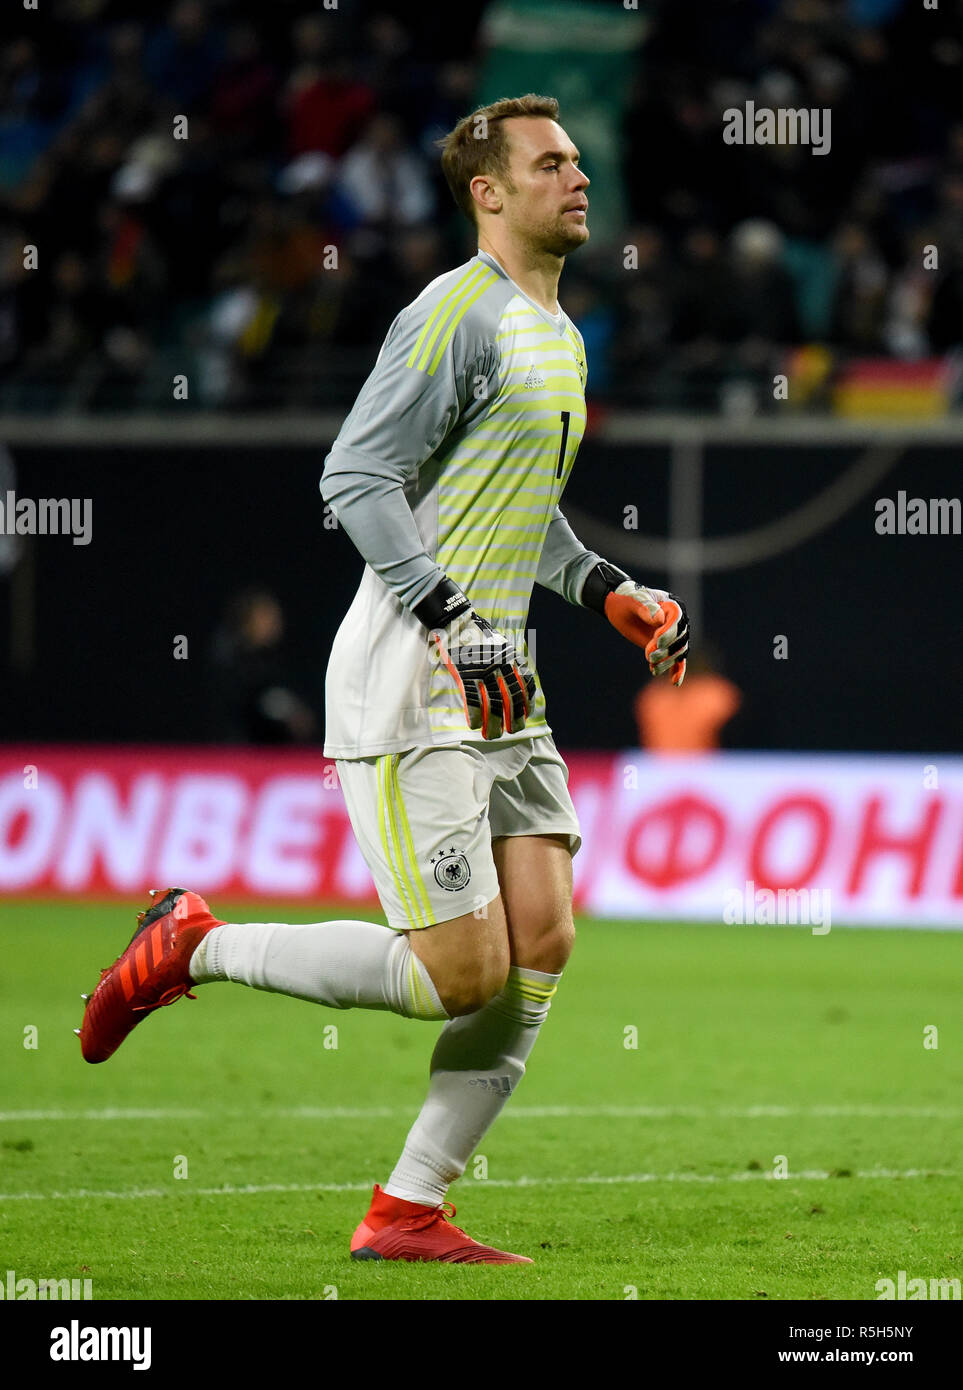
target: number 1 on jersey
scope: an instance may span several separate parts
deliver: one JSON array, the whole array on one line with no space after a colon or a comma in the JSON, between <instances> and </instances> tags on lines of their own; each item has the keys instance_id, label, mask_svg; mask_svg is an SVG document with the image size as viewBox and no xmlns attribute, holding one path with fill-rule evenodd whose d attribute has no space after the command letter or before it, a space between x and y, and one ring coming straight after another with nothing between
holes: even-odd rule
<instances>
[{"instance_id":1,"label":"number 1 on jersey","mask_svg":"<svg viewBox=\"0 0 963 1390\"><path fill-rule=\"evenodd\" d=\"M560 412L562 424L562 433L556 473L556 478L561 480L563 473L566 449L570 420L570 411L564 410Z\"/></svg>"}]
</instances>

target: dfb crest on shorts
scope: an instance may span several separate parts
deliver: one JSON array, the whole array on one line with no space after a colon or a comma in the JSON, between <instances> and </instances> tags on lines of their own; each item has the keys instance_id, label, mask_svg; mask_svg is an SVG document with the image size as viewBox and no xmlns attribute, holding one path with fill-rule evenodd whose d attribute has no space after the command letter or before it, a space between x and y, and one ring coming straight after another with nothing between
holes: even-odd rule
<instances>
[{"instance_id":1,"label":"dfb crest on shorts","mask_svg":"<svg viewBox=\"0 0 963 1390\"><path fill-rule=\"evenodd\" d=\"M434 876L439 886L448 891L457 891L467 886L470 881L471 873L469 864L465 855L452 848L444 850L430 861L434 867Z\"/></svg>"}]
</instances>

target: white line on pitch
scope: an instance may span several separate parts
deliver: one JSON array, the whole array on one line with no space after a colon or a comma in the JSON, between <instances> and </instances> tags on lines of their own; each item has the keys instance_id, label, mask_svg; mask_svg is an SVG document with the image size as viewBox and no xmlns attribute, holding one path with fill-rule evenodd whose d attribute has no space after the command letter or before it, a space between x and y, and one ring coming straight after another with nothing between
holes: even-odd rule
<instances>
[{"instance_id":1,"label":"white line on pitch","mask_svg":"<svg viewBox=\"0 0 963 1390\"><path fill-rule=\"evenodd\" d=\"M743 1107L665 1106L507 1106L503 1113L505 1118L532 1119L558 1118L657 1119L685 1118L708 1119L803 1118L931 1119L954 1120L963 1116L963 1107L909 1107L866 1104L854 1105L797 1107L769 1105ZM259 1117L314 1120L345 1120L356 1121L410 1117L413 1107L328 1107L298 1106L251 1109L229 1109L170 1107L141 1108L131 1107L74 1110L59 1109L0 1111L0 1123L16 1123L34 1121L107 1121L225 1119L250 1119L253 1113Z\"/></svg>"},{"instance_id":2,"label":"white line on pitch","mask_svg":"<svg viewBox=\"0 0 963 1390\"><path fill-rule=\"evenodd\" d=\"M186 1196L204 1197L323 1192L368 1192L373 1184L369 1182L289 1184L279 1183L237 1185L228 1184L191 1190L152 1188L148 1189L106 1190L77 1189L72 1191L0 1193L0 1201L85 1200L108 1199L133 1200L157 1199ZM575 1185L616 1185L662 1183L689 1183L706 1184L753 1181L784 1181L787 1185L794 1180L831 1180L837 1175L824 1170L803 1170L778 1180L769 1172L752 1170L723 1174L699 1174L687 1172L643 1173L616 1176L592 1175L569 1177L523 1177L512 1179L463 1180L465 1187L518 1188ZM859 1179L959 1178L959 1174L943 1170L877 1168L856 1171L849 1176Z\"/></svg>"}]
</instances>

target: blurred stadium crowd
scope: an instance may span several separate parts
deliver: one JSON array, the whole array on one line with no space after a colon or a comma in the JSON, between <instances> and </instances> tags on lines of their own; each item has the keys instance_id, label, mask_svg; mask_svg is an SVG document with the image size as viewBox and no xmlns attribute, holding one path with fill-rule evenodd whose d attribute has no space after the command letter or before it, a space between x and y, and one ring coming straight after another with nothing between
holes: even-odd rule
<instances>
[{"instance_id":1,"label":"blurred stadium crowd","mask_svg":"<svg viewBox=\"0 0 963 1390\"><path fill-rule=\"evenodd\" d=\"M475 104L487 6L475 0L437 14L411 6L342 6L336 15L304 0L145 0L135 7L108 0L47 0L0 49L0 409L13 410L153 408L170 400L172 375L189 372L191 406L239 409L349 406L392 317L434 277L471 254L473 243L441 179L435 141ZM663 408L718 408L730 384L772 376L795 352L829 363L874 355L910 361L953 352L963 336L963 0L944 0L934 12L901 0L641 0L651 19L624 128L622 163L630 222L622 229L593 228L595 239L566 269L563 302L586 336L594 397ZM823 157L802 146L725 146L721 112L752 99L758 107L832 108L832 151ZM621 247L638 247L638 268L626 279ZM923 246L939 246L939 270L923 269ZM25 244L39 247L40 271L23 268ZM188 117L188 139L171 138L177 116Z\"/></svg>"}]
</instances>

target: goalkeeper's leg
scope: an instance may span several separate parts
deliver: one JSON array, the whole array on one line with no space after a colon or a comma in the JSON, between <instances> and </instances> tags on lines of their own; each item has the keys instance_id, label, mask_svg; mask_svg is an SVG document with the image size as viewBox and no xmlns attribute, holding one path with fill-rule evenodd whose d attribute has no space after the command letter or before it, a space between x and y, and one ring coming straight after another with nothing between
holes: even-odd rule
<instances>
[{"instance_id":1,"label":"goalkeeper's leg","mask_svg":"<svg viewBox=\"0 0 963 1390\"><path fill-rule=\"evenodd\" d=\"M340 1009L361 1008L392 1011L405 1017L439 1021L482 1007L503 985L508 967L506 926L500 899L495 899L485 920L479 921L471 914L456 920L461 929L459 952L447 962L439 959L430 971L411 947L408 935L367 921L330 921L300 925L273 923L224 923L213 917L205 901L190 891L171 889L139 920L138 929L125 951L103 975L87 1004L80 1033L83 1057L90 1062L106 1061L147 1014L186 995L196 985L217 981L231 981Z\"/></svg>"},{"instance_id":2,"label":"goalkeeper's leg","mask_svg":"<svg viewBox=\"0 0 963 1390\"><path fill-rule=\"evenodd\" d=\"M477 1012L451 1020L441 1031L431 1062L429 1093L384 1192L400 1200L434 1206L443 1201L449 1185L464 1173L469 1159L523 1077L527 1063L574 942L571 853L567 836L535 835L500 838L492 844L507 918L511 963L505 987ZM413 938L417 951L432 969L435 951L445 949L434 928Z\"/></svg>"},{"instance_id":3,"label":"goalkeeper's leg","mask_svg":"<svg viewBox=\"0 0 963 1390\"><path fill-rule=\"evenodd\" d=\"M359 921L325 922L304 927L252 923L215 927L196 952L190 974L199 982L226 979L339 1008L387 1009L409 1017L440 1021L479 1009L502 988L509 968L507 925L491 850L487 816L489 770L478 751L428 746L404 754L338 761L339 778L357 840L371 869L390 927ZM508 754L521 766L525 753Z\"/></svg>"},{"instance_id":4,"label":"goalkeeper's leg","mask_svg":"<svg viewBox=\"0 0 963 1390\"><path fill-rule=\"evenodd\" d=\"M425 933L410 936L371 922L351 920L295 925L271 923L227 924L214 928L192 957L190 974L198 984L225 979L339 1009L358 1008L389 1010L406 1017L433 1020L448 1019L481 1008L502 985L508 968L505 919L500 900L496 897L482 922L469 914L424 931L445 933L459 949L437 954L429 967L421 950L411 948Z\"/></svg>"},{"instance_id":5,"label":"goalkeeper's leg","mask_svg":"<svg viewBox=\"0 0 963 1390\"><path fill-rule=\"evenodd\" d=\"M507 925L501 901L487 818L490 773L480 752L428 747L411 752L339 763L342 785L357 838L371 868L391 927L353 919L292 926L280 923L224 923L213 917L205 901L194 893L173 888L139 919L138 930L124 952L104 973L86 1008L80 1032L83 1057L90 1062L104 1062L149 1013L188 994L194 984L231 981L341 1009L356 1007L389 1010L409 1018L441 1021L480 1009L504 986L509 966ZM436 945L430 960L408 940L411 927L436 933ZM525 750L508 751L502 761L524 764Z\"/></svg>"}]
</instances>

